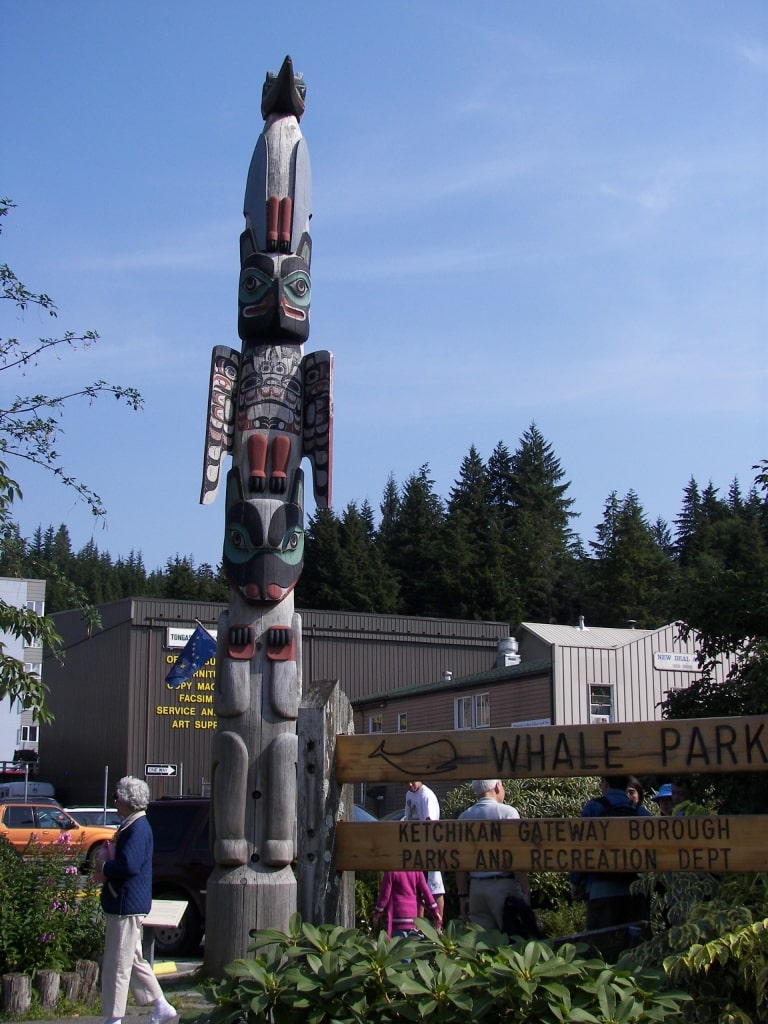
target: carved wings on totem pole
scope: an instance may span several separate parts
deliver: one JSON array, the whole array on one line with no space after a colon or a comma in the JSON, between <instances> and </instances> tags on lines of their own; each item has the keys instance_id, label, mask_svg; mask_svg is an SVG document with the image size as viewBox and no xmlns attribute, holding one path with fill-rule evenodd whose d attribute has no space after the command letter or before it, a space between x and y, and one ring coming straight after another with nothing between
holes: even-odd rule
<instances>
[{"instance_id":1,"label":"carved wings on totem pole","mask_svg":"<svg viewBox=\"0 0 768 1024\"><path fill-rule=\"evenodd\" d=\"M213 348L201 504L212 504L217 494L225 455L232 455L232 466L226 477L226 527L223 564L229 582L248 603L278 603L297 583L303 563L303 457L312 463L314 498L318 509L330 506L332 447L332 354L324 350L302 354L310 327L311 185L309 154L298 123L304 111L305 85L287 56L278 74L269 74L264 86L261 111L266 123L255 147L248 174L244 204L245 228L240 239L240 271L238 302L238 331L242 344L241 352L224 345Z\"/></svg>"}]
</instances>

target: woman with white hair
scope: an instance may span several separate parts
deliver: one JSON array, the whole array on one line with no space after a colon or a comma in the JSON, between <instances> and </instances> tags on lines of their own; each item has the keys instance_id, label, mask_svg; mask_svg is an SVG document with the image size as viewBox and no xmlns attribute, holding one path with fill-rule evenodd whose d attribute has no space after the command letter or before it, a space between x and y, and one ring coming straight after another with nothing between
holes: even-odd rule
<instances>
[{"instance_id":1,"label":"woman with white hair","mask_svg":"<svg viewBox=\"0 0 768 1024\"><path fill-rule=\"evenodd\" d=\"M151 908L153 837L145 812L150 796L146 781L130 776L120 778L115 791L114 802L122 821L115 834L114 849L101 867L102 886L101 903L106 916L105 945L102 967L102 1006L106 1024L120 1024L125 1013L129 989L138 1005L154 1004L150 1019L151 1024L164 1024L177 1017L177 1012L165 999L152 967L142 955L142 920Z\"/></svg>"}]
</instances>

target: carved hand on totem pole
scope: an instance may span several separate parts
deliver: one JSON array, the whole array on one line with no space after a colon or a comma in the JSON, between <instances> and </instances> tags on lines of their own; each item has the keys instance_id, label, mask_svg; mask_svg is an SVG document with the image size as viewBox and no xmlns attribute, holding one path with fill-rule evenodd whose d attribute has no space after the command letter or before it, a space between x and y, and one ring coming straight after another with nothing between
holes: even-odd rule
<instances>
[{"instance_id":1,"label":"carved hand on totem pole","mask_svg":"<svg viewBox=\"0 0 768 1024\"><path fill-rule=\"evenodd\" d=\"M240 240L241 269L238 292L238 328L242 351L219 345L213 349L201 502L208 505L217 497L224 456L232 455L232 466L226 477L226 517L223 564L230 588L229 607L220 620L215 703L218 725L213 748L212 784L214 859L223 866L259 861L273 868L289 864L295 856L297 719L301 690L301 623L293 608L293 592L303 566L304 458L311 460L315 501L320 509L330 505L332 433L332 358L329 352L302 353L309 332L311 239L311 182L308 152L298 124L304 109L305 88L287 56L278 75L268 74L261 101L265 127L256 144L248 176L244 206L246 226Z\"/></svg>"}]
</instances>

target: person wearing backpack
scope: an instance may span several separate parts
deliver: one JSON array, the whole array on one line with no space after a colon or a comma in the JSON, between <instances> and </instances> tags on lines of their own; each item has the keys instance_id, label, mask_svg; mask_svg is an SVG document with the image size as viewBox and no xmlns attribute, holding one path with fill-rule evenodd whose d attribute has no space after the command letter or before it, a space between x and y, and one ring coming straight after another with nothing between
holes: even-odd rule
<instances>
[{"instance_id":1,"label":"person wearing backpack","mask_svg":"<svg viewBox=\"0 0 768 1024\"><path fill-rule=\"evenodd\" d=\"M638 876L630 872L602 872L593 874L575 873L571 875L571 892L573 899L587 899L586 929L589 931L648 919L649 909L646 897L632 894L629 886ZM650 816L650 812L643 806L635 803L627 796L628 776L607 776L601 778L601 796L590 800L582 807L581 818L607 817Z\"/></svg>"}]
</instances>

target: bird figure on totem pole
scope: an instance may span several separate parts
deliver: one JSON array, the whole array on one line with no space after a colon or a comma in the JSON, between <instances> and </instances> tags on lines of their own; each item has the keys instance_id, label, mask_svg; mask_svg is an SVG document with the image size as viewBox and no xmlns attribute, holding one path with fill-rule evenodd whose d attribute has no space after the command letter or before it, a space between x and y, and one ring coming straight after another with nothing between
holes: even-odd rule
<instances>
[{"instance_id":1,"label":"bird figure on totem pole","mask_svg":"<svg viewBox=\"0 0 768 1024\"><path fill-rule=\"evenodd\" d=\"M294 611L293 592L302 571L304 548L304 475L300 464L306 456L312 466L315 502L319 509L330 505L332 437L332 355L324 350L303 355L303 343L310 333L311 185L308 150L299 126L305 103L305 84L287 56L278 74L267 73L260 109L265 122L250 164L244 202L245 229L240 238L238 325L241 350L216 345L212 358L201 503L210 504L217 496L224 457L230 453L233 462L227 474L223 566L229 585L229 603L219 622L214 707L218 722L212 749L212 848L218 876L244 864L260 872L289 868L296 851L296 722L302 687L300 618ZM259 912L257 926L273 922Z\"/></svg>"}]
</instances>

